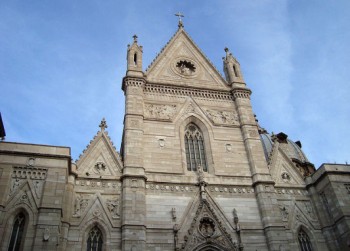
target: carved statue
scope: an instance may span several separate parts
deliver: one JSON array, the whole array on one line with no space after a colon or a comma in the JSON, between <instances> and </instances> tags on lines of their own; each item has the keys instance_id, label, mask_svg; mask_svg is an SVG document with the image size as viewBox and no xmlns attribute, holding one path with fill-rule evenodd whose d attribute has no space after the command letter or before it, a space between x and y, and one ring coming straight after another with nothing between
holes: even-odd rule
<instances>
[{"instance_id":1,"label":"carved statue","mask_svg":"<svg viewBox=\"0 0 350 251\"><path fill-rule=\"evenodd\" d=\"M107 200L107 206L112 215L112 218L119 218L120 214L119 213L119 200L117 199L113 200Z\"/></svg>"},{"instance_id":2,"label":"carved statue","mask_svg":"<svg viewBox=\"0 0 350 251\"><path fill-rule=\"evenodd\" d=\"M172 219L175 221L177 217L176 212L176 208L172 208Z\"/></svg>"}]
</instances>

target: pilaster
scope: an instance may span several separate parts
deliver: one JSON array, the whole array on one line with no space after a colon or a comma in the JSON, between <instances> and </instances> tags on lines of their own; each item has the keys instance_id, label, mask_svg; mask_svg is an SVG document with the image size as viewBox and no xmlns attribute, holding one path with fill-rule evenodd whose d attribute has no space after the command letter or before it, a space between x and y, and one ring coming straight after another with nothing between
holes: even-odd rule
<instances>
[{"instance_id":1,"label":"pilaster","mask_svg":"<svg viewBox=\"0 0 350 251\"><path fill-rule=\"evenodd\" d=\"M145 191L145 185L146 179L143 162L143 92L145 84L145 79L133 77L125 77L123 83L123 88L126 100L125 108L124 129L124 145L123 154L124 164L122 180L122 196L123 200L122 207L122 250L145 250L146 244L146 233L145 218L146 214Z\"/></svg>"},{"instance_id":2,"label":"pilaster","mask_svg":"<svg viewBox=\"0 0 350 251\"><path fill-rule=\"evenodd\" d=\"M290 250L288 245L287 236L280 214L276 197L274 191L274 182L270 174L264 154L257 126L250 102L250 96L251 92L243 83L236 84L235 82L232 86L232 91L237 108L240 121L242 134L249 162L252 179L258 204L264 230L269 250Z\"/></svg>"}]
</instances>

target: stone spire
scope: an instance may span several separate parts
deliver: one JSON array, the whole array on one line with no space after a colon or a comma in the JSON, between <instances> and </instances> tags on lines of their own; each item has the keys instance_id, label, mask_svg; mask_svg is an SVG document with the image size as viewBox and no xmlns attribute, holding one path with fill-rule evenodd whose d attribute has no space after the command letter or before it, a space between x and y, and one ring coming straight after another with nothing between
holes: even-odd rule
<instances>
[{"instance_id":1,"label":"stone spire","mask_svg":"<svg viewBox=\"0 0 350 251\"><path fill-rule=\"evenodd\" d=\"M230 53L228 48L227 47L224 49L226 53L226 57L223 57L224 71L226 78L227 82L232 85L235 83L244 83L243 76L240 69L240 65L238 61L233 57L232 53Z\"/></svg>"},{"instance_id":2,"label":"stone spire","mask_svg":"<svg viewBox=\"0 0 350 251\"><path fill-rule=\"evenodd\" d=\"M138 44L138 39L137 35L133 35L133 43L132 45L128 45L127 56L127 76L143 77L142 64L142 59L143 47L139 45Z\"/></svg>"}]
</instances>

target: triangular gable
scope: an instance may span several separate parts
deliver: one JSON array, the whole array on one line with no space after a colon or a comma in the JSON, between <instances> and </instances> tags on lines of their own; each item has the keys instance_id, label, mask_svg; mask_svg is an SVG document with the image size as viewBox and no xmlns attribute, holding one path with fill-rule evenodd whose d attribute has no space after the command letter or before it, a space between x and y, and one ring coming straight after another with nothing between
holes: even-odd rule
<instances>
[{"instance_id":1,"label":"triangular gable","mask_svg":"<svg viewBox=\"0 0 350 251\"><path fill-rule=\"evenodd\" d=\"M182 27L175 34L148 68L146 71L147 79L150 82L154 83L171 84L201 88L225 90L229 90L227 83L218 71L198 47L184 30Z\"/></svg>"},{"instance_id":2,"label":"triangular gable","mask_svg":"<svg viewBox=\"0 0 350 251\"><path fill-rule=\"evenodd\" d=\"M185 101L177 114L174 118L174 122L183 120L183 116L195 115L196 114L200 116L202 118L209 124L211 123L211 120L209 118L207 113L202 110L201 106L199 106L195 100L191 97L187 97L186 101Z\"/></svg>"},{"instance_id":3,"label":"triangular gable","mask_svg":"<svg viewBox=\"0 0 350 251\"><path fill-rule=\"evenodd\" d=\"M102 195L98 193L94 195L93 194L92 198L88 200L86 207L82 210L82 214L78 216L77 215L73 215L74 218L78 219L78 225L82 226L88 222L93 218L101 220L105 222L110 222L108 223L114 227L118 225L115 221L116 220L120 220L120 204L116 205L115 203L111 205L111 201L119 201L119 199L109 200L108 198L105 202L105 199L101 196ZM118 212L113 211L118 209Z\"/></svg>"},{"instance_id":4,"label":"triangular gable","mask_svg":"<svg viewBox=\"0 0 350 251\"><path fill-rule=\"evenodd\" d=\"M24 204L26 205L34 211L37 211L38 205L38 199L34 194L33 190L35 189L33 187L27 180L21 184L18 188L11 196L7 202L6 205L6 209L13 208L20 206Z\"/></svg>"},{"instance_id":5,"label":"triangular gable","mask_svg":"<svg viewBox=\"0 0 350 251\"><path fill-rule=\"evenodd\" d=\"M97 134L80 157L80 158L77 162L77 172L78 176L82 176L86 177L86 175L92 178L96 177L105 176L120 176L122 169L122 164L121 159L118 153L115 149L106 131L102 130L97 133Z\"/></svg>"},{"instance_id":6,"label":"triangular gable","mask_svg":"<svg viewBox=\"0 0 350 251\"><path fill-rule=\"evenodd\" d=\"M275 155L271 157L275 160L270 165L271 174L273 178L276 183L276 185L284 186L293 185L305 185L305 182L299 171L298 171L288 156L279 148L280 149L274 149L273 155Z\"/></svg>"},{"instance_id":7,"label":"triangular gable","mask_svg":"<svg viewBox=\"0 0 350 251\"><path fill-rule=\"evenodd\" d=\"M178 243L176 243L177 247L182 250L192 250L202 248L216 248L222 250L239 250L238 248L239 244L232 239L230 232L235 231L229 222L229 221L222 212L219 207L210 196L208 193L206 199L198 198L199 193L197 193L194 198L193 202L189 204L189 207L181 220L179 225L176 225L175 230L177 234Z\"/></svg>"}]
</instances>

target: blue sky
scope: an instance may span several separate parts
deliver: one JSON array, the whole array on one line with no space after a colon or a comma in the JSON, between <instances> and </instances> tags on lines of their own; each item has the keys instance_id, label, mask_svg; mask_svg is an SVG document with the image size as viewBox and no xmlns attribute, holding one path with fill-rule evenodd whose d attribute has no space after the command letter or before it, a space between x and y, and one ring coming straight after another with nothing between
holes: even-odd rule
<instances>
[{"instance_id":1,"label":"blue sky","mask_svg":"<svg viewBox=\"0 0 350 251\"><path fill-rule=\"evenodd\" d=\"M144 47L143 64L144 70L177 29L177 19L173 14L179 11L183 12L185 29L216 67L222 72L222 58L225 54L223 50L227 45L240 62L247 85L252 89L252 105L261 125L270 132L284 132L293 140L300 140L309 159L317 167L324 162L333 163L350 162L350 153L348 145L350 138L350 107L349 103L350 57L350 1L300 1L266 0L246 1L139 1L135 0L123 1L95 0L32 1L0 1L0 82L1 88L0 107L7 135L6 140L18 142L70 146L74 161L96 133L102 117L106 118L110 137L119 151L123 124L124 96L121 90L121 82L126 70L126 45L132 42L132 35L137 34L139 42Z\"/></svg>"}]
</instances>

